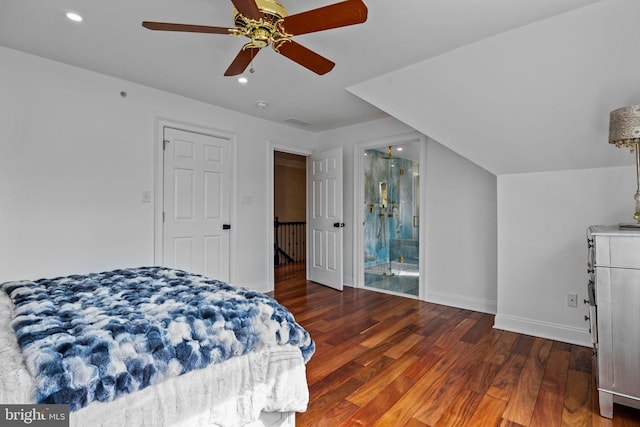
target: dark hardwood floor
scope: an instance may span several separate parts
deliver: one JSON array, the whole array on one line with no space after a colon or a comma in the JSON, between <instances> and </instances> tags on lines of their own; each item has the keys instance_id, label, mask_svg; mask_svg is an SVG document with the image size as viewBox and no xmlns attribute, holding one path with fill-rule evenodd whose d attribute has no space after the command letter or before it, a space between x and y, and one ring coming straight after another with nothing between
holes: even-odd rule
<instances>
[{"instance_id":1,"label":"dark hardwood floor","mask_svg":"<svg viewBox=\"0 0 640 427\"><path fill-rule=\"evenodd\" d=\"M295 267L276 268L275 298L290 309L298 322L310 332L318 348L306 367L311 400L306 413L297 414L297 426L603 426L640 426L640 411L615 404L613 420L600 417L590 348L494 329L491 315L348 287L341 292L305 280L303 268Z\"/></svg>"}]
</instances>

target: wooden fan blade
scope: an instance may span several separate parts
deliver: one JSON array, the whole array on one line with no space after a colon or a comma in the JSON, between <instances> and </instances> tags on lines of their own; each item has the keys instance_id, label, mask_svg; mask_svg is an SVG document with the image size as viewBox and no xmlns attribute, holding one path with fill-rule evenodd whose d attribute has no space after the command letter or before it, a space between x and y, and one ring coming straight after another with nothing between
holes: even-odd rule
<instances>
[{"instance_id":1,"label":"wooden fan blade","mask_svg":"<svg viewBox=\"0 0 640 427\"><path fill-rule=\"evenodd\" d=\"M336 64L331 61L303 46L293 41L288 41L280 44L277 48L277 52L310 70L320 75L325 74L332 70L335 65Z\"/></svg>"},{"instance_id":2,"label":"wooden fan blade","mask_svg":"<svg viewBox=\"0 0 640 427\"><path fill-rule=\"evenodd\" d=\"M360 0L349 0L331 5L288 16L283 19L282 26L286 33L292 35L297 35L310 33L335 28L363 23L367 20L367 14L368 10L365 4Z\"/></svg>"},{"instance_id":3,"label":"wooden fan blade","mask_svg":"<svg viewBox=\"0 0 640 427\"><path fill-rule=\"evenodd\" d=\"M256 0L231 0L234 6L239 13L245 17L250 19L257 20L263 17L255 1Z\"/></svg>"},{"instance_id":4,"label":"wooden fan blade","mask_svg":"<svg viewBox=\"0 0 640 427\"><path fill-rule=\"evenodd\" d=\"M231 28L208 26L183 24L159 22L143 21L142 26L151 30L169 31L186 32L203 33L220 34L230 34Z\"/></svg>"},{"instance_id":5,"label":"wooden fan blade","mask_svg":"<svg viewBox=\"0 0 640 427\"><path fill-rule=\"evenodd\" d=\"M243 48L237 55L228 68L224 74L224 76L233 76L238 75L243 73L246 68L256 56L260 50L260 48L254 47L248 48Z\"/></svg>"}]
</instances>

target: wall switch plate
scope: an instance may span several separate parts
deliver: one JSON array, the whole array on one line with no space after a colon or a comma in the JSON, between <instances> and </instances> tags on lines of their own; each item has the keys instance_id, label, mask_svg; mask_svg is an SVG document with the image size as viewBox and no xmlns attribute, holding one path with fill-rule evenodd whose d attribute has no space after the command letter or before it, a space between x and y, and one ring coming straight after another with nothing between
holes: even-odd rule
<instances>
[{"instance_id":1,"label":"wall switch plate","mask_svg":"<svg viewBox=\"0 0 640 427\"><path fill-rule=\"evenodd\" d=\"M572 307L577 307L577 302L578 298L577 294L572 293L568 293L567 296L567 306Z\"/></svg>"}]
</instances>

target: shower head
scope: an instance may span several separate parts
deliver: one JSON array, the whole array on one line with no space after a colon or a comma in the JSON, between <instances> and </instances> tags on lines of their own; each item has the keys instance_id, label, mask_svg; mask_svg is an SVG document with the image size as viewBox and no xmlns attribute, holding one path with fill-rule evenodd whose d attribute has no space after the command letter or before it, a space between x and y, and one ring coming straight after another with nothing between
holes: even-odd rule
<instances>
[{"instance_id":1,"label":"shower head","mask_svg":"<svg viewBox=\"0 0 640 427\"><path fill-rule=\"evenodd\" d=\"M387 155L382 157L384 159L391 159L393 158L392 151L392 147L390 146L388 146Z\"/></svg>"}]
</instances>

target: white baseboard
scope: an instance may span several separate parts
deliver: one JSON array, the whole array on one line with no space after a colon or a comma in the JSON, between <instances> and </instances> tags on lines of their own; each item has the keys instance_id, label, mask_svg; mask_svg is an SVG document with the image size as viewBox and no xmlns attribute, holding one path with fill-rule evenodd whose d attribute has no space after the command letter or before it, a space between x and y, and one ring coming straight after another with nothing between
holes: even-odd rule
<instances>
[{"instance_id":1,"label":"white baseboard","mask_svg":"<svg viewBox=\"0 0 640 427\"><path fill-rule=\"evenodd\" d=\"M587 328L579 328L535 320L523 318L502 315L498 314L495 318L494 328L558 341L562 342L590 347L592 346L591 340L591 336Z\"/></svg>"},{"instance_id":2,"label":"white baseboard","mask_svg":"<svg viewBox=\"0 0 640 427\"><path fill-rule=\"evenodd\" d=\"M475 311L492 314L495 314L497 310L497 306L496 301L487 300L459 295L440 292L428 291L426 300L429 302Z\"/></svg>"}]
</instances>

